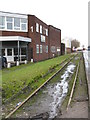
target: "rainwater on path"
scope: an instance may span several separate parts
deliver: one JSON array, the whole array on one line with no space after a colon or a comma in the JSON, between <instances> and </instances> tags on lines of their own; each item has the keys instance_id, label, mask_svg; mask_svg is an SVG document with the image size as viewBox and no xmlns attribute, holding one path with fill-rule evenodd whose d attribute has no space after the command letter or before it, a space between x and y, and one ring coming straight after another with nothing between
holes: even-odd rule
<instances>
[{"instance_id":1,"label":"rainwater on path","mask_svg":"<svg viewBox=\"0 0 90 120\"><path fill-rule=\"evenodd\" d=\"M75 68L75 65L72 63L70 63L62 72L57 74L50 82L47 82L49 83L36 94L38 95L33 96L23 107L23 108L22 112L16 114L16 117L21 117L25 118L23 117L27 118L29 117L32 118L34 116L38 115L42 113L48 113L50 119L51 118L55 118L58 114L60 111L60 107L67 94L68 90L68 84L73 73Z\"/></svg>"}]
</instances>

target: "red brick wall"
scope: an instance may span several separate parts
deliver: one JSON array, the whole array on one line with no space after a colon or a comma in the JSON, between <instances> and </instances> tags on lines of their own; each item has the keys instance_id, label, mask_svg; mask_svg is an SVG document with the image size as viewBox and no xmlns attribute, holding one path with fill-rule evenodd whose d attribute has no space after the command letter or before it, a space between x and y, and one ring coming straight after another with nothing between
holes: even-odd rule
<instances>
[{"instance_id":1,"label":"red brick wall","mask_svg":"<svg viewBox=\"0 0 90 120\"><path fill-rule=\"evenodd\" d=\"M2 36L18 36L27 37L27 32L22 32L10 31L2 31Z\"/></svg>"},{"instance_id":2,"label":"red brick wall","mask_svg":"<svg viewBox=\"0 0 90 120\"><path fill-rule=\"evenodd\" d=\"M61 30L56 28L52 26L49 26L49 54L50 58L54 57L55 56L61 55L61 34ZM52 50L52 46L56 47L55 48L55 52L52 52L51 48ZM57 51L57 47L58 48L60 49L60 52ZM54 56L53 57L53 55L54 55Z\"/></svg>"},{"instance_id":3,"label":"red brick wall","mask_svg":"<svg viewBox=\"0 0 90 120\"><path fill-rule=\"evenodd\" d=\"M28 23L29 29L28 36L31 37L32 41L29 46L30 46L29 49L30 47L33 48L33 60L35 61L39 61L43 60L48 59L48 53L45 52L44 49L45 46L48 45L48 35L47 37L46 35L42 33L42 34L40 32L40 25L41 25L46 28L48 29L48 25L46 25L46 24L36 17L34 16L30 16L29 14L29 25ZM38 53L36 53L36 44L38 44L39 46L39 52L40 52L40 45L43 45L42 46L42 53ZM43 36L45 36L45 42L41 42L41 35L45 35ZM39 32L36 32L36 23L40 24L39 25ZM33 26L33 32L30 30L31 26Z\"/></svg>"}]
</instances>

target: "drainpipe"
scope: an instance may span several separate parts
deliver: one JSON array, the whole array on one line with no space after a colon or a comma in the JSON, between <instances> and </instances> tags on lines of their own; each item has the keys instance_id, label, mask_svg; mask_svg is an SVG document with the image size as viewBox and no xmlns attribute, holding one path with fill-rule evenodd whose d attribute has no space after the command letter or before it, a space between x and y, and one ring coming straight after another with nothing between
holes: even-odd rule
<instances>
[{"instance_id":1,"label":"drainpipe","mask_svg":"<svg viewBox=\"0 0 90 120\"><path fill-rule=\"evenodd\" d=\"M20 44L19 43L19 39L18 41L18 55L17 66L19 65L19 53L20 55L19 50Z\"/></svg>"},{"instance_id":2,"label":"drainpipe","mask_svg":"<svg viewBox=\"0 0 90 120\"><path fill-rule=\"evenodd\" d=\"M19 60L19 39L18 41L18 62Z\"/></svg>"}]
</instances>

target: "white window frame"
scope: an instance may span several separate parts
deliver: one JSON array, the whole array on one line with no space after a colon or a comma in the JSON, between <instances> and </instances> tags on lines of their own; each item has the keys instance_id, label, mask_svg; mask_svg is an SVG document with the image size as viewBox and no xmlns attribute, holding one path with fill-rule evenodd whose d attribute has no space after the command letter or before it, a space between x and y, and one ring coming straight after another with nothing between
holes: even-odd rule
<instances>
[{"instance_id":1,"label":"white window frame","mask_svg":"<svg viewBox=\"0 0 90 120\"><path fill-rule=\"evenodd\" d=\"M20 18L14 18L14 30L20 30L21 26L17 27L19 26L15 26L15 19L19 19L20 21ZM21 24L21 21L20 22Z\"/></svg>"},{"instance_id":2,"label":"white window frame","mask_svg":"<svg viewBox=\"0 0 90 120\"><path fill-rule=\"evenodd\" d=\"M43 28L41 24L40 26L40 32L42 35L42 28Z\"/></svg>"},{"instance_id":3,"label":"white window frame","mask_svg":"<svg viewBox=\"0 0 90 120\"><path fill-rule=\"evenodd\" d=\"M22 25L25 25L26 26L26 30L22 30L21 28L21 31L26 31L27 29L27 25L28 23L26 19L26 22L21 22L23 21L21 20L26 18L21 18L20 24L22 29Z\"/></svg>"},{"instance_id":4,"label":"white window frame","mask_svg":"<svg viewBox=\"0 0 90 120\"><path fill-rule=\"evenodd\" d=\"M13 30L13 26L14 22L13 22L13 18L8 16L9 17L6 17L6 29L9 30ZM8 29L7 23L8 24L12 24L12 29ZM7 21L7 18L10 18L12 19L12 21Z\"/></svg>"},{"instance_id":5,"label":"white window frame","mask_svg":"<svg viewBox=\"0 0 90 120\"><path fill-rule=\"evenodd\" d=\"M45 42L46 40L45 41L45 36L43 35L41 35L41 42Z\"/></svg>"},{"instance_id":6,"label":"white window frame","mask_svg":"<svg viewBox=\"0 0 90 120\"><path fill-rule=\"evenodd\" d=\"M28 29L28 23L27 18L23 18L10 16L0 16L0 17L4 17L5 21L5 25L0 25L0 27L4 27L5 28L0 28L0 30L14 31L25 32L29 31L28 30L27 27ZM14 18L19 18L20 20L20 27L15 27L14 24ZM11 23L12 25L12 29L8 29L7 26L8 23ZM23 26L24 24L26 29L24 30L21 29L22 24ZM12 21L7 21L7 18L12 18ZM27 22L22 22L21 19L25 19L26 21ZM16 30L16 28L17 28L17 29Z\"/></svg>"},{"instance_id":7,"label":"white window frame","mask_svg":"<svg viewBox=\"0 0 90 120\"><path fill-rule=\"evenodd\" d=\"M48 29L46 29L46 36L48 36Z\"/></svg>"},{"instance_id":8,"label":"white window frame","mask_svg":"<svg viewBox=\"0 0 90 120\"><path fill-rule=\"evenodd\" d=\"M48 53L48 44L46 47L46 53Z\"/></svg>"},{"instance_id":9,"label":"white window frame","mask_svg":"<svg viewBox=\"0 0 90 120\"><path fill-rule=\"evenodd\" d=\"M3 27L0 29L5 29L5 17L4 16L0 16L0 17L4 18L4 25L2 24L1 23L0 27Z\"/></svg>"},{"instance_id":10,"label":"white window frame","mask_svg":"<svg viewBox=\"0 0 90 120\"><path fill-rule=\"evenodd\" d=\"M33 26L31 26L31 32L35 31L33 30Z\"/></svg>"},{"instance_id":11,"label":"white window frame","mask_svg":"<svg viewBox=\"0 0 90 120\"><path fill-rule=\"evenodd\" d=\"M39 32L39 25L40 24L36 23L36 32Z\"/></svg>"},{"instance_id":12,"label":"white window frame","mask_svg":"<svg viewBox=\"0 0 90 120\"><path fill-rule=\"evenodd\" d=\"M39 54L39 46L40 45L36 44L36 53Z\"/></svg>"},{"instance_id":13,"label":"white window frame","mask_svg":"<svg viewBox=\"0 0 90 120\"><path fill-rule=\"evenodd\" d=\"M42 45L40 45L40 53L42 53Z\"/></svg>"}]
</instances>

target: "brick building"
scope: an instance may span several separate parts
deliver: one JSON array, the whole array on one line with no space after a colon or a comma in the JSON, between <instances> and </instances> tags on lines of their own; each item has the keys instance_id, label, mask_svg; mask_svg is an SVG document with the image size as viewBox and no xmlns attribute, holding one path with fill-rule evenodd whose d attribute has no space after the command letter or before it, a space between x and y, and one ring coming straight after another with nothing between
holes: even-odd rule
<instances>
[{"instance_id":1,"label":"brick building","mask_svg":"<svg viewBox=\"0 0 90 120\"><path fill-rule=\"evenodd\" d=\"M61 30L50 25L48 25L39 19L35 16L33 15L29 15L13 13L4 12L0 12L0 42L2 42L2 46L1 51L2 49L2 55L6 57L8 62L14 62L18 59L21 63L22 62L25 60L31 61L32 58L33 60L34 61L39 61L43 60L48 59L61 54Z\"/></svg>"},{"instance_id":2,"label":"brick building","mask_svg":"<svg viewBox=\"0 0 90 120\"><path fill-rule=\"evenodd\" d=\"M71 40L68 38L64 38L63 40L62 38L62 43L66 44L65 45L65 52L66 54L70 54L71 52Z\"/></svg>"}]
</instances>

